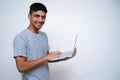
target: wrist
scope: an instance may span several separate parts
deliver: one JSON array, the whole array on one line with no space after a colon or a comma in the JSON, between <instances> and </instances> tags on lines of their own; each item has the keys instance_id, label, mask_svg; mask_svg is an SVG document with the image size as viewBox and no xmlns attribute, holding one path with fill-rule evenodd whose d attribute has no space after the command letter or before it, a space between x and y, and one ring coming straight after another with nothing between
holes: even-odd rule
<instances>
[{"instance_id":1,"label":"wrist","mask_svg":"<svg viewBox=\"0 0 120 80\"><path fill-rule=\"evenodd\" d=\"M45 58L45 61L49 61L49 59L47 55L43 58Z\"/></svg>"}]
</instances>

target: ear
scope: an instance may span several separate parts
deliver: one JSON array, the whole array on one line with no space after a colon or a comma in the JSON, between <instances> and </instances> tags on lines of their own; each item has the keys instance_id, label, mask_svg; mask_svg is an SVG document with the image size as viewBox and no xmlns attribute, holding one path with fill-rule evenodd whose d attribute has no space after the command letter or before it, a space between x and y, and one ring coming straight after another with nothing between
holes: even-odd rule
<instances>
[{"instance_id":1,"label":"ear","mask_svg":"<svg viewBox=\"0 0 120 80\"><path fill-rule=\"evenodd\" d=\"M30 21L31 17L31 14L28 14L28 18Z\"/></svg>"}]
</instances>

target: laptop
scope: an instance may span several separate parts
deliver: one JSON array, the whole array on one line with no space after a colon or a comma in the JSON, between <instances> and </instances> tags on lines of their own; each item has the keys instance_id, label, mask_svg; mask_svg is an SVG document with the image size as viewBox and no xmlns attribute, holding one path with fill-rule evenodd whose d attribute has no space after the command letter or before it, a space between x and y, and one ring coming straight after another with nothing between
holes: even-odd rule
<instances>
[{"instance_id":1,"label":"laptop","mask_svg":"<svg viewBox=\"0 0 120 80\"><path fill-rule=\"evenodd\" d=\"M75 40L73 50L64 52L61 53L61 55L54 58L51 60L61 60L64 59L62 60L73 57L74 52L73 54L74 50L75 47L76 49L77 36L77 35L76 33Z\"/></svg>"}]
</instances>

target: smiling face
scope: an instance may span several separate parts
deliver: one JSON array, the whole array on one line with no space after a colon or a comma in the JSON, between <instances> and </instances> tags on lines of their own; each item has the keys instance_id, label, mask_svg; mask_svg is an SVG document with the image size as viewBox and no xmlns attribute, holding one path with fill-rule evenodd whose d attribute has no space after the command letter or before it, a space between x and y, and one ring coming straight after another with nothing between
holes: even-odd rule
<instances>
[{"instance_id":1,"label":"smiling face","mask_svg":"<svg viewBox=\"0 0 120 80\"><path fill-rule=\"evenodd\" d=\"M30 14L29 13L29 17L28 15L30 21L30 25L33 29L37 30L41 29L43 25L45 22L46 17L46 13L44 11L38 10L40 11L35 11Z\"/></svg>"}]
</instances>

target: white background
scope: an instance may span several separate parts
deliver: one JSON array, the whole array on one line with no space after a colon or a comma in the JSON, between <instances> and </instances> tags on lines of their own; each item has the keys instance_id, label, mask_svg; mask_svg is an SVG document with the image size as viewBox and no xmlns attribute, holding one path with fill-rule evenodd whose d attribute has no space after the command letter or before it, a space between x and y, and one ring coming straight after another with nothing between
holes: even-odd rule
<instances>
[{"instance_id":1,"label":"white background","mask_svg":"<svg viewBox=\"0 0 120 80\"><path fill-rule=\"evenodd\" d=\"M41 2L45 4L48 10L46 21L41 31L45 31L48 35L50 46L50 51L54 50L67 51L73 49L73 45L76 32L78 34L77 49L78 51L76 57L70 60L57 63L50 63L50 70L51 80L120 80L120 49L120 1L118 0L1 0L0 3L0 57L0 80L21 80L21 76L19 72L17 71L15 63L13 56L13 40L16 34L17 34L23 30L29 25L29 21L27 17L29 9L29 6L34 2Z\"/></svg>"}]
</instances>

